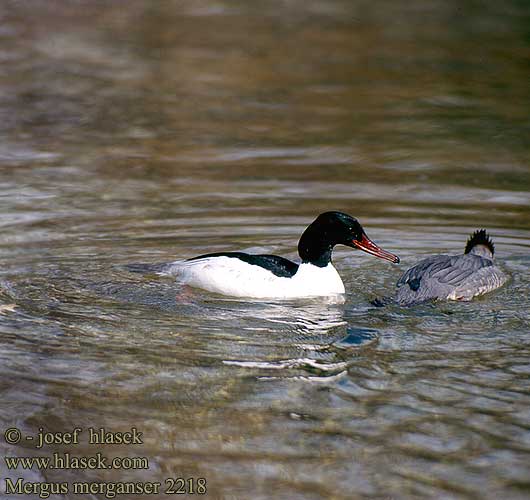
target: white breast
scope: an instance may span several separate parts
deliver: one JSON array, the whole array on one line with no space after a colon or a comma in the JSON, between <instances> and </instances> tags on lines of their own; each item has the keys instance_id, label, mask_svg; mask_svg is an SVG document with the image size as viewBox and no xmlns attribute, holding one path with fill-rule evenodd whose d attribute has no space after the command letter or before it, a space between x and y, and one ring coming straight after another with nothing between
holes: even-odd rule
<instances>
[{"instance_id":1,"label":"white breast","mask_svg":"<svg viewBox=\"0 0 530 500\"><path fill-rule=\"evenodd\" d=\"M178 281L199 288L221 294L239 297L270 298L288 298L318 296L325 296L345 293L344 285L338 273L331 263L322 268L306 263L300 265L295 275L291 278L275 276L272 272L259 266L250 264L233 257L219 256L190 261L178 262L173 263L164 273L176 276Z\"/></svg>"}]
</instances>

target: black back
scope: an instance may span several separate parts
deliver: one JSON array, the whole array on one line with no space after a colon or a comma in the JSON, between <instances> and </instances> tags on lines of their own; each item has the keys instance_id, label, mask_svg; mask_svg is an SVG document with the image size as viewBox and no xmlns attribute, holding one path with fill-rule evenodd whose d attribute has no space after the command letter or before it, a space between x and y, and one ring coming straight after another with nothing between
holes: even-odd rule
<instances>
[{"instance_id":1,"label":"black back","mask_svg":"<svg viewBox=\"0 0 530 500\"><path fill-rule=\"evenodd\" d=\"M242 252L219 252L201 255L187 260L192 261L212 257L227 257L239 259L249 264L259 266L271 272L278 277L287 277L289 278L295 275L299 267L299 265L285 258L274 255L263 254L253 255Z\"/></svg>"}]
</instances>

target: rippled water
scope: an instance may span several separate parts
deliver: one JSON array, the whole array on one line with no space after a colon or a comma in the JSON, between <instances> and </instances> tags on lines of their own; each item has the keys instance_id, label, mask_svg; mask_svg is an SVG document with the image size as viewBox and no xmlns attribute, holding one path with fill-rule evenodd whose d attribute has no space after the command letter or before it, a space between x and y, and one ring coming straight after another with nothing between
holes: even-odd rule
<instances>
[{"instance_id":1,"label":"rippled water","mask_svg":"<svg viewBox=\"0 0 530 500\"><path fill-rule=\"evenodd\" d=\"M148 456L148 471L19 471L17 476L32 480L162 481L168 477L206 477L210 498L527 498L530 493L530 121L530 93L528 63L530 10L525 2L404 2L288 1L48 2L33 0L0 4L0 392L0 423L34 435L39 427L57 431L90 426L121 430L136 426L146 437L140 451L124 447L104 448L106 454ZM128 272L126 263L170 261L212 251L235 250L264 251L294 258L298 236L318 213L332 208L357 215L374 241L403 258L400 267L341 247L333 255L348 292L345 305L318 300L282 302L239 301L181 288L169 278ZM411 308L374 308L369 301L390 291L402 271L429 253L461 252L469 232L481 226L491 230L499 261L512 277L505 287L470 303L442 303ZM0 440L1 454L39 455L28 445L13 447ZM82 443L72 451L93 455L94 448Z\"/></svg>"}]
</instances>

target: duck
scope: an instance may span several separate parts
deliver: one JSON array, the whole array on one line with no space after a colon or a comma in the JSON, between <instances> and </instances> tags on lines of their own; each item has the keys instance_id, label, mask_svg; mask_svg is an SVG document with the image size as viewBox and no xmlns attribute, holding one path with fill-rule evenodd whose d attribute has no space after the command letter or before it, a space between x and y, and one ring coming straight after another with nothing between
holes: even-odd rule
<instances>
[{"instance_id":1,"label":"duck","mask_svg":"<svg viewBox=\"0 0 530 500\"><path fill-rule=\"evenodd\" d=\"M314 297L344 294L345 288L342 279L332 263L332 252L335 246L340 244L362 251L393 263L399 263L399 257L382 249L369 239L359 221L348 214L337 211L329 211L320 214L305 230L299 239L298 252L301 262L297 263L280 256L267 254L251 254L237 251L209 253L169 264L161 274L167 274L175 277L177 281L188 286L227 296L256 298L261 299Z\"/></svg>"},{"instance_id":2,"label":"duck","mask_svg":"<svg viewBox=\"0 0 530 500\"><path fill-rule=\"evenodd\" d=\"M457 255L436 255L428 257L406 271L397 282L395 300L399 305L410 306L430 301L442 300L469 301L474 297L481 295L499 288L508 280L508 276L497 266L494 256L495 252L495 246L490 236L485 229L480 229L471 234L467 241L463 254Z\"/></svg>"}]
</instances>

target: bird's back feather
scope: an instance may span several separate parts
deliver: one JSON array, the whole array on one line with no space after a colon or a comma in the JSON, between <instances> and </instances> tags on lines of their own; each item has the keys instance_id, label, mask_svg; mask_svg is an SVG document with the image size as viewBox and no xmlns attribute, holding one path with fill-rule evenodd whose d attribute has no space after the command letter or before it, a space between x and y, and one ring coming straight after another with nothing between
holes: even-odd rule
<instances>
[{"instance_id":1,"label":"bird's back feather","mask_svg":"<svg viewBox=\"0 0 530 500\"><path fill-rule=\"evenodd\" d=\"M471 254L454 256L440 255L427 258L405 272L397 282L396 301L402 305L410 305L436 299L470 300L473 296L484 293L500 286L507 280L504 274L495 264L493 260Z\"/></svg>"}]
</instances>

